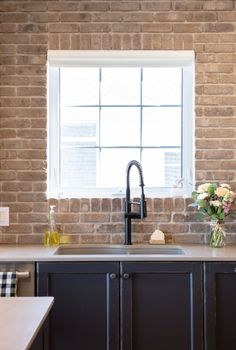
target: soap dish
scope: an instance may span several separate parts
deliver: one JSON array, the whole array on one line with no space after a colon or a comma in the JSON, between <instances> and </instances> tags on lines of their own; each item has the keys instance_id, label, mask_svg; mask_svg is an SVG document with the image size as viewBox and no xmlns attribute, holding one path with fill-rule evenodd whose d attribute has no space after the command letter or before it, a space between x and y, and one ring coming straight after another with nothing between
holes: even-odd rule
<instances>
[{"instance_id":1,"label":"soap dish","mask_svg":"<svg viewBox=\"0 0 236 350\"><path fill-rule=\"evenodd\" d=\"M151 240L150 239L149 244L156 245L154 244L158 245L162 244L163 246L165 244L165 240Z\"/></svg>"},{"instance_id":2,"label":"soap dish","mask_svg":"<svg viewBox=\"0 0 236 350\"><path fill-rule=\"evenodd\" d=\"M165 237L163 232L159 230L155 230L151 236L150 239L149 243L151 244L155 244L159 245L161 244L165 244Z\"/></svg>"}]
</instances>

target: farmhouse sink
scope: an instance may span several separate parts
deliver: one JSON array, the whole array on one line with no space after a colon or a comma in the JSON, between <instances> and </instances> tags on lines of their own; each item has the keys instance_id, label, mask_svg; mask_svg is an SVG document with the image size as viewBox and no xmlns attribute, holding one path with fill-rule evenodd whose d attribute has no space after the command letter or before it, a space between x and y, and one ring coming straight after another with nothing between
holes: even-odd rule
<instances>
[{"instance_id":1,"label":"farmhouse sink","mask_svg":"<svg viewBox=\"0 0 236 350\"><path fill-rule=\"evenodd\" d=\"M86 245L82 246L68 246L67 247L63 246L59 247L54 254L57 255L183 255L184 251L181 247L177 246L159 246L155 247L147 245L143 246L144 245L133 245L129 246L117 245Z\"/></svg>"}]
</instances>

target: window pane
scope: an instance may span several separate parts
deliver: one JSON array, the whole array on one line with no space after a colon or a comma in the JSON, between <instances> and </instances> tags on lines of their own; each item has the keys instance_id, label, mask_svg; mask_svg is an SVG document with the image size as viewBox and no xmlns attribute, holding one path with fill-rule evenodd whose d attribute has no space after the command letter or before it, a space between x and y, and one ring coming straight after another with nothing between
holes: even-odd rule
<instances>
[{"instance_id":1,"label":"window pane","mask_svg":"<svg viewBox=\"0 0 236 350\"><path fill-rule=\"evenodd\" d=\"M171 67L165 68L159 67L161 68L143 68L143 105L180 105L181 101L182 69L180 68L175 68Z\"/></svg>"},{"instance_id":2,"label":"window pane","mask_svg":"<svg viewBox=\"0 0 236 350\"><path fill-rule=\"evenodd\" d=\"M126 168L129 161L133 159L139 160L140 154L138 149L104 149L101 151L100 160L99 175L98 182L98 186L103 187L126 187ZM136 185L135 179L132 178L132 186Z\"/></svg>"},{"instance_id":3,"label":"window pane","mask_svg":"<svg viewBox=\"0 0 236 350\"><path fill-rule=\"evenodd\" d=\"M101 146L134 146L138 147L140 144L140 108L121 108L115 107L113 108L102 108L101 113Z\"/></svg>"},{"instance_id":4,"label":"window pane","mask_svg":"<svg viewBox=\"0 0 236 350\"><path fill-rule=\"evenodd\" d=\"M60 68L60 81L61 105L63 106L91 105L98 105L99 101L99 68L90 68L83 67L79 68Z\"/></svg>"},{"instance_id":5,"label":"window pane","mask_svg":"<svg viewBox=\"0 0 236 350\"><path fill-rule=\"evenodd\" d=\"M143 108L143 146L181 146L181 108L168 107L164 108L159 107L155 108L149 107Z\"/></svg>"},{"instance_id":6,"label":"window pane","mask_svg":"<svg viewBox=\"0 0 236 350\"><path fill-rule=\"evenodd\" d=\"M60 149L61 171L60 178L62 187L89 187L96 186L96 178L97 150L89 147L96 147L98 140L98 108L64 108L61 114L61 134L60 132L61 140Z\"/></svg>"},{"instance_id":7,"label":"window pane","mask_svg":"<svg viewBox=\"0 0 236 350\"><path fill-rule=\"evenodd\" d=\"M61 115L61 139L62 147L67 146L66 143L69 142L74 142L75 147L79 141L87 142L92 140L97 146L98 142L99 128L98 122L99 118L99 108L63 108Z\"/></svg>"},{"instance_id":8,"label":"window pane","mask_svg":"<svg viewBox=\"0 0 236 350\"><path fill-rule=\"evenodd\" d=\"M143 169L145 169L145 185L148 187L171 187L175 186L177 181L181 179L181 150L161 149L147 149L142 152L142 159Z\"/></svg>"},{"instance_id":9,"label":"window pane","mask_svg":"<svg viewBox=\"0 0 236 350\"><path fill-rule=\"evenodd\" d=\"M103 68L102 71L101 96L101 104L106 105L135 105L140 104L140 81L141 83L140 74L140 68Z\"/></svg>"},{"instance_id":10,"label":"window pane","mask_svg":"<svg viewBox=\"0 0 236 350\"><path fill-rule=\"evenodd\" d=\"M73 123L90 121L97 122L98 122L99 118L99 108L97 107L62 107L61 110L60 116L61 124Z\"/></svg>"},{"instance_id":11,"label":"window pane","mask_svg":"<svg viewBox=\"0 0 236 350\"><path fill-rule=\"evenodd\" d=\"M74 187L96 187L96 168L97 160L96 152L97 152L95 148L81 148L77 147L72 143L68 142L61 150L61 162L60 167L61 171L60 176L60 185L63 187L73 188ZM87 144L87 146L95 146L92 142L91 144ZM85 146L84 142L82 145Z\"/></svg>"}]
</instances>

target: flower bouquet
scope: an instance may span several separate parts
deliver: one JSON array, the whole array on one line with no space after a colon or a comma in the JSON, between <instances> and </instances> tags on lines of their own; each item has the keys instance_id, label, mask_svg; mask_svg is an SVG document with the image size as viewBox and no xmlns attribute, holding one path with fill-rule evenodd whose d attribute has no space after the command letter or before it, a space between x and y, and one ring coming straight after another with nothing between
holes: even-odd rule
<instances>
[{"instance_id":1,"label":"flower bouquet","mask_svg":"<svg viewBox=\"0 0 236 350\"><path fill-rule=\"evenodd\" d=\"M225 245L225 234L224 225L225 217L229 215L234 215L233 208L233 204L236 198L236 192L231 190L231 187L227 184L206 183L198 186L197 190L192 192L192 198L194 202L189 206L197 207L201 219L208 217L210 218L211 224L210 246L215 247L221 247Z\"/></svg>"}]
</instances>

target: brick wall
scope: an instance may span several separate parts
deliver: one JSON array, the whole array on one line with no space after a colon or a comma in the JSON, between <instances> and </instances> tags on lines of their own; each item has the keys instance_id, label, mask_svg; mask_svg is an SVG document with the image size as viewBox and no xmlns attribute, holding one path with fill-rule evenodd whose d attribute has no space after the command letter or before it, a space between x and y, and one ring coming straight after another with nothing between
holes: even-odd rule
<instances>
[{"instance_id":1,"label":"brick wall","mask_svg":"<svg viewBox=\"0 0 236 350\"><path fill-rule=\"evenodd\" d=\"M10 227L0 227L0 243L41 243L48 216L48 203L46 195L46 57L48 49L102 49L189 50L194 50L196 54L196 178L198 183L214 180L227 182L236 188L236 120L235 116L236 102L236 2L229 0L208 0L201 1L193 0L119 1L82 1L0 0L0 155L1 161L0 182L0 206L10 206ZM58 208L57 220L61 230L70 233L73 242L123 242L124 231L123 210L123 199L70 199L57 202ZM143 221L134 221L135 241L148 241L151 232L158 227L164 231L169 241L182 242L206 242L209 231L208 225L197 221L195 213L188 208L189 199L176 198L148 199L148 217ZM227 225L229 242L236 242L236 223L231 221Z\"/></svg>"}]
</instances>

